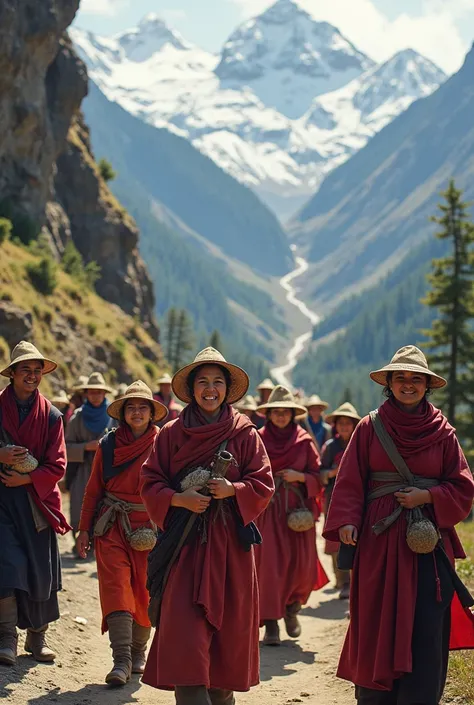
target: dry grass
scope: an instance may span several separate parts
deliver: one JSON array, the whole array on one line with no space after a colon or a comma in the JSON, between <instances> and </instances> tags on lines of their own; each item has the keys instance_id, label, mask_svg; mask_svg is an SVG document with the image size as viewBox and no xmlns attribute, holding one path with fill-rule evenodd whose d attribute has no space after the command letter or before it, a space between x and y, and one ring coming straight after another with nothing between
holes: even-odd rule
<instances>
[{"instance_id":1,"label":"dry grass","mask_svg":"<svg viewBox=\"0 0 474 705\"><path fill-rule=\"evenodd\" d=\"M445 702L455 702L464 705L474 705L474 651L466 651L464 652L453 652L450 657L449 676ZM474 594L474 522L459 524L458 531L468 557L465 561L458 561L457 567L458 573Z\"/></svg>"}]
</instances>

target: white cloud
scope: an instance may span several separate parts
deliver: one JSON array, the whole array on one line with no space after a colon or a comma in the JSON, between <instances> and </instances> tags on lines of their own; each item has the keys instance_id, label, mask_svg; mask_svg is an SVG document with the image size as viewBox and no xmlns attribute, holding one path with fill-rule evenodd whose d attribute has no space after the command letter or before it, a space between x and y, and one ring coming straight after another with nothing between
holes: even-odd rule
<instances>
[{"instance_id":1,"label":"white cloud","mask_svg":"<svg viewBox=\"0 0 474 705\"><path fill-rule=\"evenodd\" d=\"M456 22L474 11L474 0L425 0L421 14L416 15L401 12L395 19L390 20L377 8L372 0L332 0L326 3L319 0L298 0L300 6L310 12L315 19L328 21L333 24L360 49L379 61L387 59L398 51L411 47L436 62L447 72L454 72L460 67L468 47L462 39ZM228 0L241 7L243 17L255 16L274 3L275 0Z\"/></svg>"},{"instance_id":2,"label":"white cloud","mask_svg":"<svg viewBox=\"0 0 474 705\"><path fill-rule=\"evenodd\" d=\"M128 4L128 0L82 0L80 7L81 13L85 15L114 16L126 5Z\"/></svg>"}]
</instances>

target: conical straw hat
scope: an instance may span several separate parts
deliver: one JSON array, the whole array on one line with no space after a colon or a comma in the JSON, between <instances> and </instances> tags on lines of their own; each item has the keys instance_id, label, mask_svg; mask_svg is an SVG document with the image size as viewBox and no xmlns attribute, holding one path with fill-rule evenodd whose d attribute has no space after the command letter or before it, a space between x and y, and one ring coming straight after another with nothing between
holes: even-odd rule
<instances>
[{"instance_id":1,"label":"conical straw hat","mask_svg":"<svg viewBox=\"0 0 474 705\"><path fill-rule=\"evenodd\" d=\"M151 403L154 409L154 422L161 422L168 414L168 410L166 406L154 399L151 389L141 380L137 380L127 387L124 394L118 398L108 406L107 412L110 417L120 421L120 413L123 406L128 400L135 399L143 399Z\"/></svg>"},{"instance_id":2,"label":"conical straw hat","mask_svg":"<svg viewBox=\"0 0 474 705\"><path fill-rule=\"evenodd\" d=\"M227 362L221 353L212 347L207 347L198 354L193 362L185 366L176 372L172 380L172 386L174 394L183 402L190 403L192 400L187 384L187 380L190 373L196 368L203 365L218 365L228 370L231 376L231 382L227 397L227 403L232 404L243 397L247 393L249 385L249 378L246 372L242 368Z\"/></svg>"},{"instance_id":3,"label":"conical straw hat","mask_svg":"<svg viewBox=\"0 0 474 705\"><path fill-rule=\"evenodd\" d=\"M266 378L256 387L257 391L272 390L274 389L275 385L271 379L267 378Z\"/></svg>"},{"instance_id":4,"label":"conical straw hat","mask_svg":"<svg viewBox=\"0 0 474 705\"><path fill-rule=\"evenodd\" d=\"M293 395L289 389L281 385L274 386L274 388L269 398L267 403L258 406L256 411L261 411L269 409L280 408L285 408L294 409L298 414L306 415L307 412L306 407L296 402Z\"/></svg>"},{"instance_id":5,"label":"conical straw hat","mask_svg":"<svg viewBox=\"0 0 474 705\"><path fill-rule=\"evenodd\" d=\"M304 404L307 409L314 406L320 407L323 409L327 409L330 405L325 401L321 400L318 394L314 394L304 400Z\"/></svg>"},{"instance_id":6,"label":"conical straw hat","mask_svg":"<svg viewBox=\"0 0 474 705\"><path fill-rule=\"evenodd\" d=\"M246 395L245 397L234 404L234 405L238 411L256 411L257 405L254 398L250 395Z\"/></svg>"},{"instance_id":7,"label":"conical straw hat","mask_svg":"<svg viewBox=\"0 0 474 705\"><path fill-rule=\"evenodd\" d=\"M50 400L53 405L58 406L65 405L69 405L69 398L65 390L61 389L58 394L54 395Z\"/></svg>"},{"instance_id":8,"label":"conical straw hat","mask_svg":"<svg viewBox=\"0 0 474 705\"><path fill-rule=\"evenodd\" d=\"M88 378L86 383L83 387L84 391L91 390L101 390L109 393L113 393L113 389L106 384L103 375L99 372L93 372Z\"/></svg>"},{"instance_id":9,"label":"conical straw hat","mask_svg":"<svg viewBox=\"0 0 474 705\"><path fill-rule=\"evenodd\" d=\"M338 417L346 417L354 419L360 422L361 418L354 406L350 402L345 402L336 409L330 414L326 415L325 420L329 423L334 423Z\"/></svg>"},{"instance_id":10,"label":"conical straw hat","mask_svg":"<svg viewBox=\"0 0 474 705\"><path fill-rule=\"evenodd\" d=\"M171 384L172 382L172 378L170 374L169 373L165 373L155 382L159 385L164 384Z\"/></svg>"},{"instance_id":11,"label":"conical straw hat","mask_svg":"<svg viewBox=\"0 0 474 705\"><path fill-rule=\"evenodd\" d=\"M11 357L10 364L0 372L1 376L10 377L11 367L14 365L24 361L35 360L41 360L43 363L43 375L53 372L57 367L57 363L47 358L45 358L33 344L27 341L22 340L16 345L11 353Z\"/></svg>"},{"instance_id":12,"label":"conical straw hat","mask_svg":"<svg viewBox=\"0 0 474 705\"><path fill-rule=\"evenodd\" d=\"M389 364L380 369L370 373L371 379L384 387L387 383L387 373L398 371L406 371L422 373L431 377L430 388L441 388L446 386L447 382L444 378L429 369L426 357L422 351L417 347L413 345L409 345L401 348L396 352Z\"/></svg>"}]
</instances>

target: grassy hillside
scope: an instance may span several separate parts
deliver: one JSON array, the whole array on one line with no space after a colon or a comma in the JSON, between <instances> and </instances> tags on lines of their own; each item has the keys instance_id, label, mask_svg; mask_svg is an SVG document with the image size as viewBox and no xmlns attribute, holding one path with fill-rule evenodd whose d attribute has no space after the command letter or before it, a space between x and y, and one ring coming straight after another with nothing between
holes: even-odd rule
<instances>
[{"instance_id":1,"label":"grassy hillside","mask_svg":"<svg viewBox=\"0 0 474 705\"><path fill-rule=\"evenodd\" d=\"M160 346L153 340L139 323L115 305L106 302L58 268L58 285L52 295L42 296L31 283L27 270L29 264L38 262L40 258L23 247L7 242L0 246L0 307L14 319L27 313L31 314L31 331L25 337L34 342L44 355L50 356L60 364L58 370L44 380L43 389L48 394L52 388L68 387L81 374L87 374L97 369L103 372L110 383L127 382L140 378L153 386L156 378L165 366ZM4 323L4 314L0 328L1 338L0 364L9 360L9 347L19 341L12 339L13 324Z\"/></svg>"}]
</instances>

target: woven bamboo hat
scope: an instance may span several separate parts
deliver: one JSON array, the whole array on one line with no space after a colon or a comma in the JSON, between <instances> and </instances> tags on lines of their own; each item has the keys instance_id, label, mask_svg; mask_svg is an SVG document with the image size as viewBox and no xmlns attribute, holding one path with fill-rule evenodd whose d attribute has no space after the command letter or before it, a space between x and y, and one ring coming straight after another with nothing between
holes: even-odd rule
<instances>
[{"instance_id":1,"label":"woven bamboo hat","mask_svg":"<svg viewBox=\"0 0 474 705\"><path fill-rule=\"evenodd\" d=\"M422 351L417 346L409 345L401 348L396 352L389 364L380 369L370 373L371 379L384 387L387 383L387 373L398 371L406 371L422 373L431 377L430 388L441 388L446 386L447 382L444 378L429 369L426 357Z\"/></svg>"},{"instance_id":2,"label":"woven bamboo hat","mask_svg":"<svg viewBox=\"0 0 474 705\"><path fill-rule=\"evenodd\" d=\"M126 401L133 399L143 399L151 403L154 409L154 422L161 422L168 414L168 410L166 406L154 399L151 389L141 380L137 380L127 387L124 394L119 397L107 407L107 413L112 419L120 420L120 412Z\"/></svg>"},{"instance_id":3,"label":"woven bamboo hat","mask_svg":"<svg viewBox=\"0 0 474 705\"><path fill-rule=\"evenodd\" d=\"M275 388L275 385L271 379L267 378L266 378L256 387L257 391L272 390Z\"/></svg>"},{"instance_id":4,"label":"woven bamboo hat","mask_svg":"<svg viewBox=\"0 0 474 705\"><path fill-rule=\"evenodd\" d=\"M104 391L108 393L112 393L113 389L106 384L103 375L99 372L93 372L89 377L86 382L82 388L84 391L91 390L99 390Z\"/></svg>"},{"instance_id":5,"label":"woven bamboo hat","mask_svg":"<svg viewBox=\"0 0 474 705\"><path fill-rule=\"evenodd\" d=\"M212 347L207 347L198 354L193 362L185 366L176 372L172 379L172 388L175 395L183 402L189 403L193 400L188 390L187 381L188 377L191 372L198 367L204 365L218 365L228 370L231 376L231 382L227 397L227 403L232 404L239 400L247 393L249 385L249 378L246 372L242 368L227 362L221 353Z\"/></svg>"},{"instance_id":6,"label":"woven bamboo hat","mask_svg":"<svg viewBox=\"0 0 474 705\"><path fill-rule=\"evenodd\" d=\"M155 382L159 385L164 384L171 384L172 382L172 378L170 374L169 373L165 373Z\"/></svg>"},{"instance_id":7,"label":"woven bamboo hat","mask_svg":"<svg viewBox=\"0 0 474 705\"><path fill-rule=\"evenodd\" d=\"M330 414L325 417L326 422L331 423L335 422L337 418L342 417L346 417L354 419L360 422L361 418L354 406L350 402L345 402L336 409Z\"/></svg>"},{"instance_id":8,"label":"woven bamboo hat","mask_svg":"<svg viewBox=\"0 0 474 705\"><path fill-rule=\"evenodd\" d=\"M69 398L65 390L61 389L58 394L54 395L50 400L53 405L58 406L64 406L69 405Z\"/></svg>"},{"instance_id":9,"label":"woven bamboo hat","mask_svg":"<svg viewBox=\"0 0 474 705\"><path fill-rule=\"evenodd\" d=\"M250 395L246 395L245 397L234 404L238 411L256 411L257 407L257 404L254 398Z\"/></svg>"},{"instance_id":10,"label":"woven bamboo hat","mask_svg":"<svg viewBox=\"0 0 474 705\"><path fill-rule=\"evenodd\" d=\"M12 365L14 365L24 361L35 360L39 360L43 362L43 375L53 372L57 367L57 363L43 356L39 351L32 343L22 340L16 345L11 353L11 359L9 365L0 372L1 376L10 377L11 369Z\"/></svg>"},{"instance_id":11,"label":"woven bamboo hat","mask_svg":"<svg viewBox=\"0 0 474 705\"><path fill-rule=\"evenodd\" d=\"M276 385L269 397L268 402L257 407L257 411L261 411L269 409L282 408L294 409L299 417L305 416L307 412L306 407L296 402L294 396L289 389L281 385Z\"/></svg>"},{"instance_id":12,"label":"woven bamboo hat","mask_svg":"<svg viewBox=\"0 0 474 705\"><path fill-rule=\"evenodd\" d=\"M329 403L325 401L321 400L318 394L314 394L305 400L304 404L307 409L311 407L315 406L319 407L323 409L327 409L329 407Z\"/></svg>"}]
</instances>

